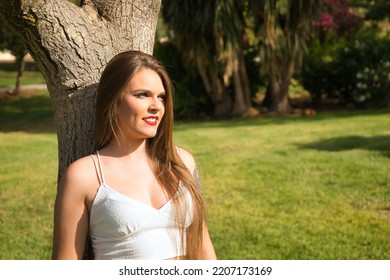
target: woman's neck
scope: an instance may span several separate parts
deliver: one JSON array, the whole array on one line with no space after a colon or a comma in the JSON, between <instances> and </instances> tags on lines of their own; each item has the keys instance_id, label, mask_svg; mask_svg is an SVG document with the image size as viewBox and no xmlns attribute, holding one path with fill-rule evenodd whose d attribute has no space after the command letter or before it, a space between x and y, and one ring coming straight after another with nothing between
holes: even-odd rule
<instances>
[{"instance_id":1,"label":"woman's neck","mask_svg":"<svg viewBox=\"0 0 390 280\"><path fill-rule=\"evenodd\" d=\"M121 157L129 157L131 158L138 157L147 155L146 148L146 140L142 140L144 141L134 142L128 142L120 141L122 142L114 141L110 142L109 144L104 147L103 152L111 156L120 158Z\"/></svg>"}]
</instances>

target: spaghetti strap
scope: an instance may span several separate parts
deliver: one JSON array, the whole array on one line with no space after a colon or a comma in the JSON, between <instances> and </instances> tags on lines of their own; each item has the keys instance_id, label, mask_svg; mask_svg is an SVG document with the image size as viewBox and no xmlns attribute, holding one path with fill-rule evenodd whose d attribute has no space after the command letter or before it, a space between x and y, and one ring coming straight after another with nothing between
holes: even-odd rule
<instances>
[{"instance_id":1,"label":"spaghetti strap","mask_svg":"<svg viewBox=\"0 0 390 280\"><path fill-rule=\"evenodd\" d=\"M99 167L101 178L102 183L105 184L105 180L103 171L100 159L100 156L98 150L96 151L97 157L97 159Z\"/></svg>"},{"instance_id":2,"label":"spaghetti strap","mask_svg":"<svg viewBox=\"0 0 390 280\"><path fill-rule=\"evenodd\" d=\"M99 183L99 184L103 184L105 180L104 181L104 177L101 166L100 159L98 151L97 152L97 162L93 154L89 155L92 157L96 171L98 177Z\"/></svg>"}]
</instances>

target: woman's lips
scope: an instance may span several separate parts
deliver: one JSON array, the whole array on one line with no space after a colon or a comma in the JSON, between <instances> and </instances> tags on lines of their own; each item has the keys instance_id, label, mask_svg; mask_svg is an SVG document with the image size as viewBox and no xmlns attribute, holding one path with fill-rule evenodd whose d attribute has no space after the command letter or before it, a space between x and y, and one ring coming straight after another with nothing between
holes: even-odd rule
<instances>
[{"instance_id":1,"label":"woman's lips","mask_svg":"<svg viewBox=\"0 0 390 280\"><path fill-rule=\"evenodd\" d=\"M149 125L157 125L158 121L158 117L152 116L148 117L147 117L143 119L145 123L147 123Z\"/></svg>"}]
</instances>

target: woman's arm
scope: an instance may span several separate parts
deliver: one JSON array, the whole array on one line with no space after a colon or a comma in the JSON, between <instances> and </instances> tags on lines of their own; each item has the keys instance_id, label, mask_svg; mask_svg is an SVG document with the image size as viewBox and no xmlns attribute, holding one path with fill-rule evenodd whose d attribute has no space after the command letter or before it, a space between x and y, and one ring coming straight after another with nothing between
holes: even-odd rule
<instances>
[{"instance_id":1,"label":"woman's arm","mask_svg":"<svg viewBox=\"0 0 390 280\"><path fill-rule=\"evenodd\" d=\"M205 224L203 232L203 239L202 250L201 250L199 258L202 260L216 260L217 258L208 230L207 226Z\"/></svg>"},{"instance_id":2,"label":"woman's arm","mask_svg":"<svg viewBox=\"0 0 390 280\"><path fill-rule=\"evenodd\" d=\"M84 251L85 243L88 232L89 224L89 216L86 204L86 189L83 185L83 169L85 172L82 162L77 162L69 166L69 167L63 176L59 184L55 205L54 218L54 230L53 259L82 259Z\"/></svg>"},{"instance_id":3,"label":"woman's arm","mask_svg":"<svg viewBox=\"0 0 390 280\"><path fill-rule=\"evenodd\" d=\"M214 248L213 244L210 237L207 225L205 224L204 223L203 230L203 241L201 251L199 257L200 259L209 260L216 260L217 258ZM190 172L193 176L195 180L196 183L201 190L202 192L202 188L200 180L196 162L192 154L185 150L181 148L179 148L179 154Z\"/></svg>"}]
</instances>

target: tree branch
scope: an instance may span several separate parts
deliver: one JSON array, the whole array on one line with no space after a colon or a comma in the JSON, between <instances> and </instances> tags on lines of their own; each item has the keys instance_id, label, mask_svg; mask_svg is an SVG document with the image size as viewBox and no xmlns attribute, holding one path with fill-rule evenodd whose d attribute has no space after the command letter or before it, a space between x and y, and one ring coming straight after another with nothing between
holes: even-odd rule
<instances>
[{"instance_id":1,"label":"tree branch","mask_svg":"<svg viewBox=\"0 0 390 280\"><path fill-rule=\"evenodd\" d=\"M149 46L145 46L138 43L144 41L140 38L145 37L154 36L157 24L157 16L160 10L161 0L133 0L129 1L117 0L91 0L96 8L99 15L105 19L114 26L117 27L119 39L127 41L132 45L134 49L143 50L151 54L154 49ZM137 28L135 28L134 22L137 22Z\"/></svg>"}]
</instances>

